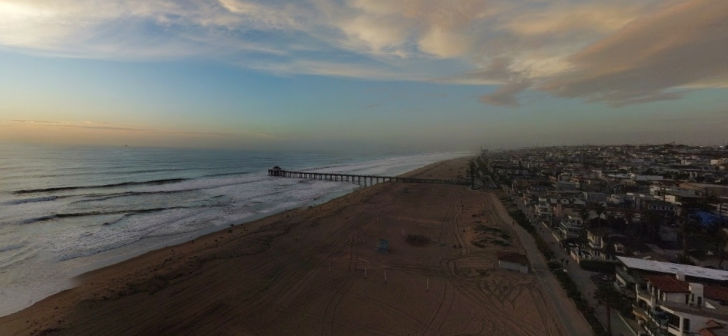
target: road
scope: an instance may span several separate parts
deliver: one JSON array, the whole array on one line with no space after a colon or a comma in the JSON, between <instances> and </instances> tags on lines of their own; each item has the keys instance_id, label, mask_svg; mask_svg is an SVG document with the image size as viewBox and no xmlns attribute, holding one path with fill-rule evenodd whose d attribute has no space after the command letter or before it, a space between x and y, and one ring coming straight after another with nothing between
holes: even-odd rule
<instances>
[{"instance_id":1,"label":"road","mask_svg":"<svg viewBox=\"0 0 728 336\"><path fill-rule=\"evenodd\" d=\"M593 335L591 328L583 316L578 311L574 312L576 308L572 301L565 297L565 294L558 281L555 277L549 270L546 264L546 260L538 249L532 236L519 225L515 225L515 230L526 251L534 272L547 290L550 299L553 304L553 308L562 323L570 334L576 336L589 335ZM515 223L495 195L491 194L494 199L493 203L497 205L498 212L505 222ZM560 293L563 297L557 297ZM578 316L575 321L575 316ZM570 306L566 307L565 304Z\"/></svg>"},{"instance_id":2,"label":"road","mask_svg":"<svg viewBox=\"0 0 728 336\"><path fill-rule=\"evenodd\" d=\"M606 327L607 314L606 307L599 305L592 295L598 287L591 281L590 276L596 273L583 270L578 265L574 258L565 251L559 244L551 229L547 226L542 224L536 224L538 231L541 236L552 248L557 259L564 259L568 260L567 268L569 276L576 284L581 293L595 310L600 321ZM611 315L612 336L626 335L636 335L635 333L619 314L616 310L612 310ZM533 223L539 223L519 198L514 197L514 202Z\"/></svg>"}]
</instances>

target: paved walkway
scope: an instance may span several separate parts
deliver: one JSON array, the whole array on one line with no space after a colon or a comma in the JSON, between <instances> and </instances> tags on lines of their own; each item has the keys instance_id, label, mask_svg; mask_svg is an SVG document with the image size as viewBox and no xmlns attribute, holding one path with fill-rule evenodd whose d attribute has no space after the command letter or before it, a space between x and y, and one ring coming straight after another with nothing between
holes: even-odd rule
<instances>
[{"instance_id":1,"label":"paved walkway","mask_svg":"<svg viewBox=\"0 0 728 336\"><path fill-rule=\"evenodd\" d=\"M591 327L579 312L571 300L566 295L555 276L551 273L546 264L546 261L541 253L537 248L533 237L519 225L515 225L515 230L526 251L534 272L543 285L546 293L552 303L551 307L556 313L559 319L569 335L576 336L593 335ZM504 220L510 223L516 222L510 216L494 194L491 194L499 208L499 212Z\"/></svg>"},{"instance_id":2,"label":"paved walkway","mask_svg":"<svg viewBox=\"0 0 728 336\"><path fill-rule=\"evenodd\" d=\"M565 258L568 262L567 268L569 276L576 284L581 293L588 301L591 306L594 307L598 317L602 324L606 327L607 314L604 306L598 305L592 294L597 290L597 286L591 281L590 276L596 273L584 270L579 267L576 261L561 248L556 238L553 234L550 228L545 225L537 224L536 227L541 236L552 248L557 259ZM628 336L632 336L636 335L616 310L612 310L611 317L612 335L617 336L621 335ZM520 199L515 198L516 205L528 216L532 223L536 222L531 213L524 205Z\"/></svg>"}]
</instances>

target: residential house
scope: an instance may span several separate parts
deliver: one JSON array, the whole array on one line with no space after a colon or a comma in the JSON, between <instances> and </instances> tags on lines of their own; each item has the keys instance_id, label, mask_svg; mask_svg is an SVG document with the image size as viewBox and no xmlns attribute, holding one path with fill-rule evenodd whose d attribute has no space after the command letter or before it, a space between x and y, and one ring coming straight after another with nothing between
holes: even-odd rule
<instances>
[{"instance_id":1,"label":"residential house","mask_svg":"<svg viewBox=\"0 0 728 336\"><path fill-rule=\"evenodd\" d=\"M633 256L638 256L651 251L648 246L636 239L619 234L615 234L611 228L607 227L599 227L587 229L587 244L579 250L578 254L580 258L608 261L614 261L617 257L624 256L632 257Z\"/></svg>"},{"instance_id":2,"label":"residential house","mask_svg":"<svg viewBox=\"0 0 728 336\"><path fill-rule=\"evenodd\" d=\"M634 309L635 315L649 334L654 335L673 335L678 336L693 335L710 326L709 321L721 323L728 323L728 306L724 306L728 299L728 288L711 284L705 284L686 280L684 274L679 272L674 275L662 274L653 274L644 276L645 283L636 287L636 305Z\"/></svg>"},{"instance_id":3,"label":"residential house","mask_svg":"<svg viewBox=\"0 0 728 336\"><path fill-rule=\"evenodd\" d=\"M717 284L728 284L728 271L674 263L652 260L618 256L617 259L619 263L616 269L615 287L630 292L636 284L644 285L643 275L654 274L675 274L679 272L685 275L689 281L711 282Z\"/></svg>"},{"instance_id":4,"label":"residential house","mask_svg":"<svg viewBox=\"0 0 728 336\"><path fill-rule=\"evenodd\" d=\"M560 221L558 229L561 239L565 239L578 238L582 235L584 228L583 229L584 224L582 219L575 216L569 215L565 215Z\"/></svg>"}]
</instances>

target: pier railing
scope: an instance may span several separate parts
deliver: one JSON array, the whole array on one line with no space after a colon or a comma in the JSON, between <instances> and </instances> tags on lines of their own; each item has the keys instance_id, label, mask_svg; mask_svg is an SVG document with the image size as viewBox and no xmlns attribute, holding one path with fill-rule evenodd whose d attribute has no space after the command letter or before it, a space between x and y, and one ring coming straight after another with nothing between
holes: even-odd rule
<instances>
[{"instance_id":1,"label":"pier railing","mask_svg":"<svg viewBox=\"0 0 728 336\"><path fill-rule=\"evenodd\" d=\"M418 178L396 177L387 176L365 175L346 174L298 171L289 171L275 168L268 170L268 175L278 177L298 178L322 180L335 181L345 181L354 182L359 184L370 185L377 183L388 182L411 183L446 184L453 185L472 185L472 181L463 179L457 180L428 179Z\"/></svg>"}]
</instances>

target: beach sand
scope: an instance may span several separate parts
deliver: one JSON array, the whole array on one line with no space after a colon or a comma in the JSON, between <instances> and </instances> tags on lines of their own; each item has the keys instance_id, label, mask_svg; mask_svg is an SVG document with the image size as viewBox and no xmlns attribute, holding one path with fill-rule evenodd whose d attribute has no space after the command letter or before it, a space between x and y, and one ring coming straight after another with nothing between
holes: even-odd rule
<instances>
[{"instance_id":1,"label":"beach sand","mask_svg":"<svg viewBox=\"0 0 728 336\"><path fill-rule=\"evenodd\" d=\"M340 335L568 335L553 309L537 276L497 268L496 253L500 251L524 252L514 228L493 194L450 185L384 183L363 189L315 207L287 211L264 219L230 228L175 246L166 248L84 275L78 287L58 293L24 310L0 319L0 335ZM433 164L406 175L426 178L454 178L457 174L464 175L468 159L463 158ZM431 242L423 246L407 243L407 235L418 235ZM377 253L378 239L389 240L390 253ZM569 311L578 320L578 313L574 307ZM480 240L481 249L471 243Z\"/></svg>"}]
</instances>

